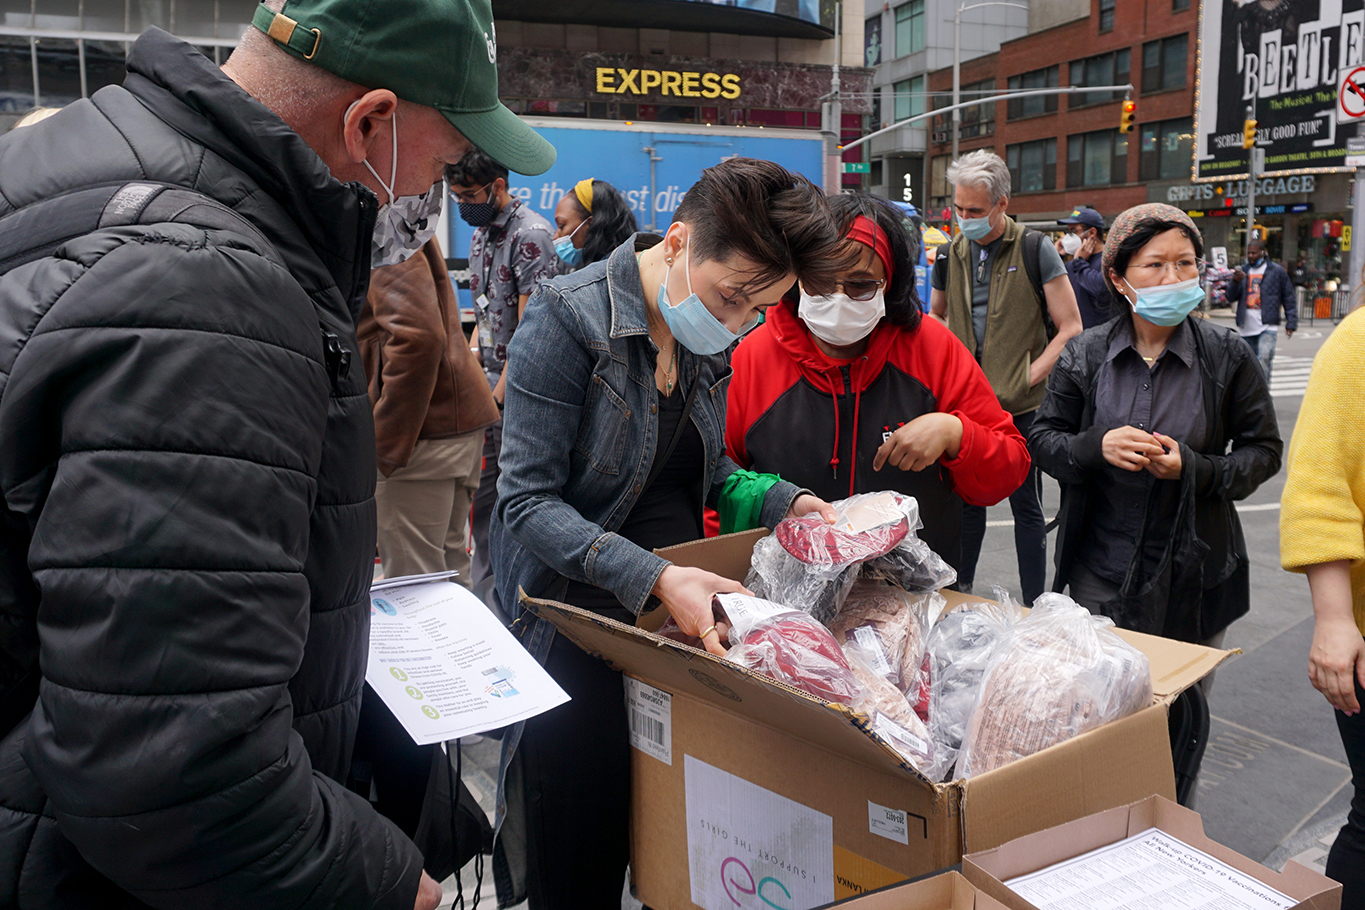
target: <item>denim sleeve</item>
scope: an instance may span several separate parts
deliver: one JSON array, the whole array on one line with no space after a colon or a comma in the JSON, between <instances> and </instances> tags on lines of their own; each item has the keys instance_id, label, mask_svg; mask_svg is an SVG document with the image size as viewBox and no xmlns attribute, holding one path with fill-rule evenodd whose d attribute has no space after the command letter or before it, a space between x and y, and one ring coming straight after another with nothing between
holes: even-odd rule
<instances>
[{"instance_id":1,"label":"denim sleeve","mask_svg":"<svg viewBox=\"0 0 1365 910\"><path fill-rule=\"evenodd\" d=\"M574 479L570 475L574 447L583 423L592 419L586 401L596 359L574 312L562 302L558 290L544 284L532 298L509 348L503 435L496 512L499 520L519 543L545 565L568 578L610 590L634 613L640 610L668 562L585 518L563 495Z\"/></svg>"}]
</instances>

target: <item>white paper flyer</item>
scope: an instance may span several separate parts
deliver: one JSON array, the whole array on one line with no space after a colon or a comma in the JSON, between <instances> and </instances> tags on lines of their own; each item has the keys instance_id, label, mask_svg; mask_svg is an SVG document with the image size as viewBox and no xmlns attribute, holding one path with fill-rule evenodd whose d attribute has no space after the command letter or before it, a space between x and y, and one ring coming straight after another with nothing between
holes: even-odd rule
<instances>
[{"instance_id":1,"label":"white paper flyer","mask_svg":"<svg viewBox=\"0 0 1365 910\"><path fill-rule=\"evenodd\" d=\"M462 586L447 580L406 582L393 579L377 584L371 592L371 622L366 680L418 744L425 745L491 730L533 717L569 700L566 694L480 600Z\"/></svg>"}]
</instances>

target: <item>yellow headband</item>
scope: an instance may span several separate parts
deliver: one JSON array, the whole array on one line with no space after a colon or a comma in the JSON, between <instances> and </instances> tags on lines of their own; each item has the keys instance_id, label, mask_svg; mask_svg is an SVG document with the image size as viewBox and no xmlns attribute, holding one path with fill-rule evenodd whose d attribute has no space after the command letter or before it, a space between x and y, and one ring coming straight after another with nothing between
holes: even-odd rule
<instances>
[{"instance_id":1,"label":"yellow headband","mask_svg":"<svg viewBox=\"0 0 1365 910\"><path fill-rule=\"evenodd\" d=\"M593 178L587 178L575 184L574 191L577 199L585 210L591 214L592 208Z\"/></svg>"}]
</instances>

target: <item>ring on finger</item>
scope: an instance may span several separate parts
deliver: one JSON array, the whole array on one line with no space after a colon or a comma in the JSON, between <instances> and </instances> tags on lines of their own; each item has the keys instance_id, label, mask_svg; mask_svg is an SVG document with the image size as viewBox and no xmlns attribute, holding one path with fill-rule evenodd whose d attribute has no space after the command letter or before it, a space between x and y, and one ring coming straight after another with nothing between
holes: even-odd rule
<instances>
[{"instance_id":1,"label":"ring on finger","mask_svg":"<svg viewBox=\"0 0 1365 910\"><path fill-rule=\"evenodd\" d=\"M717 626L714 624L701 632L698 636L699 639L703 639L709 634L717 629Z\"/></svg>"}]
</instances>

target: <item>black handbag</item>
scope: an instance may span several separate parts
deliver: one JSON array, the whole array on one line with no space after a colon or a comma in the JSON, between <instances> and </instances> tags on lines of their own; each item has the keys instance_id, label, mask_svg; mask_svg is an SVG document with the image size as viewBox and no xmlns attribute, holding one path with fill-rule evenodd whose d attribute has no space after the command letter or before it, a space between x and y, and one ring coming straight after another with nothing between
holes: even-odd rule
<instances>
[{"instance_id":1,"label":"black handbag","mask_svg":"<svg viewBox=\"0 0 1365 910\"><path fill-rule=\"evenodd\" d=\"M462 780L462 757L457 740L449 743L450 753L438 748L433 751L425 798L413 840L424 857L424 869L439 882L456 873L472 860L492 852L493 829L484 811ZM482 861L476 864L476 878L482 884ZM463 906L463 892L460 886L456 904Z\"/></svg>"}]
</instances>

